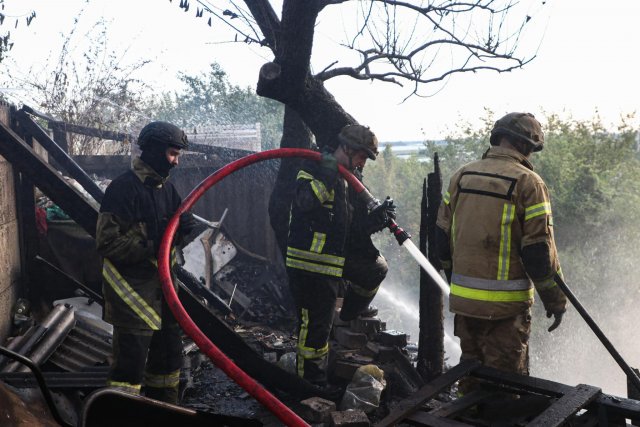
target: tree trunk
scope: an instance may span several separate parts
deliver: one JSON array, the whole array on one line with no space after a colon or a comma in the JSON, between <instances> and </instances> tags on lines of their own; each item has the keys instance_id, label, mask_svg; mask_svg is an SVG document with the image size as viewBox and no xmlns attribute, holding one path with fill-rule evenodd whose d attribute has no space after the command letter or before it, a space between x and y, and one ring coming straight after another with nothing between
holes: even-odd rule
<instances>
[{"instance_id":1,"label":"tree trunk","mask_svg":"<svg viewBox=\"0 0 640 427\"><path fill-rule=\"evenodd\" d=\"M275 233L278 245L284 257L286 253L289 217L291 204L294 194L295 182L301 160L296 158L286 158L280 160L280 165L274 188L271 195L269 203L269 213L271 225ZM283 134L280 144L281 148L310 148L313 137L310 130L300 118L298 114L291 107L285 107Z\"/></svg>"}]
</instances>

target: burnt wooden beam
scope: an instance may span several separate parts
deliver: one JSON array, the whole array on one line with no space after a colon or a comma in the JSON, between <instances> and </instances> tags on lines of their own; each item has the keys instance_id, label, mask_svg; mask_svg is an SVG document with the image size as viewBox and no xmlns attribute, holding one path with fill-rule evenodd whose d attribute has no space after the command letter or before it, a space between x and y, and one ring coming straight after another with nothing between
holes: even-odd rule
<instances>
[{"instance_id":1,"label":"burnt wooden beam","mask_svg":"<svg viewBox=\"0 0 640 427\"><path fill-rule=\"evenodd\" d=\"M21 127L38 141L48 152L70 175L74 179L99 203L103 200L104 193L75 161L52 139L49 136L25 111L17 111L17 116Z\"/></svg>"},{"instance_id":2,"label":"burnt wooden beam","mask_svg":"<svg viewBox=\"0 0 640 427\"><path fill-rule=\"evenodd\" d=\"M70 288L71 290L80 289L90 298L102 305L104 305L104 300L103 296L84 284L80 282L45 259L39 256L35 256L34 261L35 263L41 270L47 278Z\"/></svg>"},{"instance_id":3,"label":"burnt wooden beam","mask_svg":"<svg viewBox=\"0 0 640 427\"><path fill-rule=\"evenodd\" d=\"M73 219L88 232L91 236L95 237L98 209L94 206L77 190L65 181L61 175L47 163L39 157L29 145L5 124L0 123L0 154L24 175L29 177L35 185L58 205Z\"/></svg>"},{"instance_id":4,"label":"burnt wooden beam","mask_svg":"<svg viewBox=\"0 0 640 427\"><path fill-rule=\"evenodd\" d=\"M50 122L49 121L49 125L53 132L53 139L57 144L65 153L69 153L69 146L67 137L67 133L64 130L63 126Z\"/></svg>"},{"instance_id":5,"label":"burnt wooden beam","mask_svg":"<svg viewBox=\"0 0 640 427\"><path fill-rule=\"evenodd\" d=\"M69 124L59 120L47 114L25 105L22 110L29 114L33 115L49 122L50 128L56 132L71 132L110 140L121 141L132 141L136 139L133 135L125 133L103 130L85 126Z\"/></svg>"},{"instance_id":6,"label":"burnt wooden beam","mask_svg":"<svg viewBox=\"0 0 640 427\"><path fill-rule=\"evenodd\" d=\"M376 427L381 427L392 426L407 418L418 411L423 404L451 385L459 379L469 374L481 364L476 360L468 360L462 362L424 386L414 394L408 398L400 402L386 417L376 424Z\"/></svg>"},{"instance_id":7,"label":"burnt wooden beam","mask_svg":"<svg viewBox=\"0 0 640 427\"><path fill-rule=\"evenodd\" d=\"M600 394L602 389L584 384L580 384L554 403L546 410L527 425L527 427L558 427L565 424L566 421L580 410L584 408L595 399Z\"/></svg>"},{"instance_id":8,"label":"burnt wooden beam","mask_svg":"<svg viewBox=\"0 0 640 427\"><path fill-rule=\"evenodd\" d=\"M472 376L495 383L512 387L516 389L558 398L571 393L574 387L563 384L543 379L515 374L502 371L484 366L480 366L471 372ZM590 410L595 405L603 408L609 418L615 416L627 418L634 420L640 420L640 401L613 396L604 394L600 394L589 407Z\"/></svg>"},{"instance_id":9,"label":"burnt wooden beam","mask_svg":"<svg viewBox=\"0 0 640 427\"><path fill-rule=\"evenodd\" d=\"M68 133L74 133L108 140L112 140L121 142L128 141L134 141L138 138L130 134L125 133L99 129L57 121L50 124L51 127L54 131Z\"/></svg>"},{"instance_id":10,"label":"burnt wooden beam","mask_svg":"<svg viewBox=\"0 0 640 427\"><path fill-rule=\"evenodd\" d=\"M203 287L199 282L193 281L189 284L178 281L180 287L179 298L185 309L190 315L192 319L207 337L239 367L249 375L257 380L272 392L279 390L284 391L297 398L302 399L315 396L330 398L326 390L315 386L295 374L284 370L266 360L260 355L215 312L193 291ZM177 268L178 273L182 268Z\"/></svg>"},{"instance_id":11,"label":"burnt wooden beam","mask_svg":"<svg viewBox=\"0 0 640 427\"><path fill-rule=\"evenodd\" d=\"M442 290L427 273L420 269L419 324L418 372L426 381L430 381L442 374L444 367L444 297ZM437 152L434 157L434 172L429 174L423 185L423 191L421 207L421 217L419 239L419 246L420 250L437 270L441 269L439 260L436 255L435 232L438 209L441 201L442 183Z\"/></svg>"},{"instance_id":12,"label":"burnt wooden beam","mask_svg":"<svg viewBox=\"0 0 640 427\"><path fill-rule=\"evenodd\" d=\"M21 275L24 280L25 286L25 296L33 297L31 283L31 261L39 249L39 240L36 227L35 196L34 186L29 177L21 174L18 169L13 168L14 186L16 206L16 215L18 223L19 247L21 271ZM9 119L10 127L19 131L19 127L16 118L16 108L11 106ZM32 147L32 140L26 137L25 142Z\"/></svg>"},{"instance_id":13,"label":"burnt wooden beam","mask_svg":"<svg viewBox=\"0 0 640 427\"><path fill-rule=\"evenodd\" d=\"M403 419L403 424L408 424L421 426L440 427L472 427L473 425L454 420L452 419L444 418L421 411L411 415L404 420Z\"/></svg>"}]
</instances>

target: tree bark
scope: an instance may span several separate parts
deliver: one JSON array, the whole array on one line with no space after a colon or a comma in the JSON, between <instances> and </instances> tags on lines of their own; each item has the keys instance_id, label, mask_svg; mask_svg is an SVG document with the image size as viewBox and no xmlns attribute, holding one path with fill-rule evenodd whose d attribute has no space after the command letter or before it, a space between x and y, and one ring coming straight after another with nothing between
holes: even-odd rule
<instances>
[{"instance_id":1,"label":"tree bark","mask_svg":"<svg viewBox=\"0 0 640 427\"><path fill-rule=\"evenodd\" d=\"M298 172L301 160L294 158L281 159L280 166L274 187L269 202L269 210L270 222L275 234L278 245L284 258L286 254L287 240L290 209L294 194L296 177ZM283 135L280 146L283 148L310 148L313 136L311 132L295 111L289 107L285 107L284 123L283 128Z\"/></svg>"}]
</instances>

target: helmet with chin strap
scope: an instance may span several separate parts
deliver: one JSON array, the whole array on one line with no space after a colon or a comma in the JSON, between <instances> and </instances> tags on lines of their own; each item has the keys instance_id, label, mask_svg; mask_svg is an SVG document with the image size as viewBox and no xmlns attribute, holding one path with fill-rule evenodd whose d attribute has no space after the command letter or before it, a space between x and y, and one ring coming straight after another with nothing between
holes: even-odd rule
<instances>
[{"instance_id":1,"label":"helmet with chin strap","mask_svg":"<svg viewBox=\"0 0 640 427\"><path fill-rule=\"evenodd\" d=\"M534 152L542 151L544 144L544 135L541 124L535 118L531 113L522 113L514 112L506 115L498 120L495 124L491 132L490 141L491 145L499 145L501 137L504 136L515 138L517 140L521 140L533 147Z\"/></svg>"},{"instance_id":2,"label":"helmet with chin strap","mask_svg":"<svg viewBox=\"0 0 640 427\"><path fill-rule=\"evenodd\" d=\"M164 150L169 146L180 149L188 149L188 140L186 134L179 128L171 123L160 121L155 121L144 126L139 135L138 140L138 145L142 151L157 148Z\"/></svg>"},{"instance_id":3,"label":"helmet with chin strap","mask_svg":"<svg viewBox=\"0 0 640 427\"><path fill-rule=\"evenodd\" d=\"M374 133L367 127L357 124L351 124L343 127L338 136L338 139L340 144L355 150L361 150L367 153L367 156L372 160L376 160L378 153L378 140Z\"/></svg>"}]
</instances>

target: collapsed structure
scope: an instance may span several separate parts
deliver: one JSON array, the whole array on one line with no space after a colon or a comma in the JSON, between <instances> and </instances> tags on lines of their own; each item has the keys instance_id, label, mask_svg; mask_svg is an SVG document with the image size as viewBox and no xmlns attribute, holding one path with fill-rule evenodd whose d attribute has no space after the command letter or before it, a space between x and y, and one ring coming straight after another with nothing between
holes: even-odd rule
<instances>
[{"instance_id":1,"label":"collapsed structure","mask_svg":"<svg viewBox=\"0 0 640 427\"><path fill-rule=\"evenodd\" d=\"M467 361L443 373L442 326L421 313L420 350L412 352L405 333L387 330L383 320L375 317L342 322L336 317L332 337L335 345L331 360L333 381L347 385L362 367L376 365L384 374L385 390L381 398L372 397L368 405L350 407L359 411L344 412L320 390L298 377L291 369L291 353L295 347L293 311L280 256L266 213L276 165L268 162L260 167L239 172L232 181L222 183L195 207L195 213L204 219L184 251L185 262L177 269L181 302L202 331L244 371L280 397L309 422L337 425L393 425L406 422L415 425L561 425L567 421L616 425L626 418L640 419L640 402L603 395L599 388L585 385L573 387L542 380L501 373ZM2 238L6 265L0 283L10 305L1 309L0 334L3 344L0 360L0 383L17 389L41 387L53 418L60 425L111 425L144 415L145 422L163 425L260 425L271 421L249 414L233 415L208 412L202 401L195 404L199 410L180 410L144 399L98 390L104 386L110 355L110 326L101 320L100 262L93 239L102 189L89 174L111 179L129 166L130 156L71 157L58 145L66 126L26 107L20 110L3 105L0 118L0 154L8 161L1 164L4 181ZM180 192L185 194L213 170L247 154L242 151L195 145L194 153L184 156L181 167L171 176ZM183 391L193 387L192 378L201 361L194 344L187 337L183 349L185 363ZM455 400L449 388L465 374L486 380L483 390ZM434 319L442 316L441 295L427 293L430 285L426 276L421 287L422 306ZM131 140L131 136L70 125L65 129L113 140ZM18 211L7 223L7 206L12 203L14 187ZM35 120L46 120L55 131L53 140ZM430 194L440 194L434 177ZM37 187L45 196L39 202L33 189ZM74 180L64 179L59 170ZM124 411L113 413L116 405Z\"/></svg>"}]
</instances>

